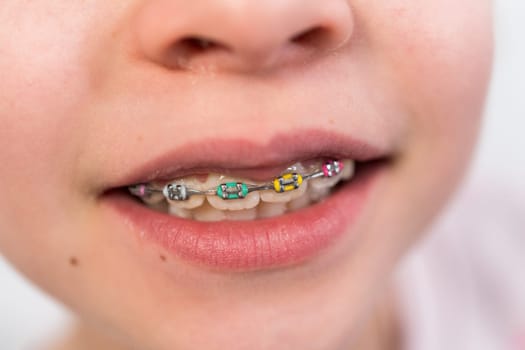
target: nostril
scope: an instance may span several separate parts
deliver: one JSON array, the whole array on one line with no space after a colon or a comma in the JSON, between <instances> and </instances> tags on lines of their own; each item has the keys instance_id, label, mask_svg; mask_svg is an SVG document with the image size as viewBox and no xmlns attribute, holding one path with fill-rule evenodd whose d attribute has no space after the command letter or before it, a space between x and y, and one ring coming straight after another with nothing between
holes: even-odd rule
<instances>
[{"instance_id":1,"label":"nostril","mask_svg":"<svg viewBox=\"0 0 525 350\"><path fill-rule=\"evenodd\" d=\"M179 46L184 48L188 50L197 51L203 51L216 48L222 46L214 41L203 37L186 37L179 40L174 46Z\"/></svg>"},{"instance_id":2,"label":"nostril","mask_svg":"<svg viewBox=\"0 0 525 350\"><path fill-rule=\"evenodd\" d=\"M167 48L166 57L176 58L174 63L170 58L165 62L170 62L170 67L173 63L181 68L186 66L192 60L210 53L218 51L230 51L229 47L215 40L199 36L187 36L179 39Z\"/></svg>"},{"instance_id":3,"label":"nostril","mask_svg":"<svg viewBox=\"0 0 525 350\"><path fill-rule=\"evenodd\" d=\"M294 0L278 1L255 1L253 7L249 1L180 1L156 0L145 1L135 15L130 29L133 33L134 39L129 41L135 46L130 51L158 66L174 70L205 71L228 71L241 73L269 71L286 66L303 65L340 48L350 39L354 23L351 9L348 1L335 0L315 1Z\"/></svg>"},{"instance_id":4,"label":"nostril","mask_svg":"<svg viewBox=\"0 0 525 350\"><path fill-rule=\"evenodd\" d=\"M185 55L194 55L213 51L220 50L230 50L227 46L208 38L193 36L182 38L176 42L171 46L171 50L175 53L179 54L181 53Z\"/></svg>"},{"instance_id":5,"label":"nostril","mask_svg":"<svg viewBox=\"0 0 525 350\"><path fill-rule=\"evenodd\" d=\"M318 47L323 44L330 35L329 30L321 26L317 26L300 32L291 38L290 41L295 44L307 47L308 46Z\"/></svg>"}]
</instances>

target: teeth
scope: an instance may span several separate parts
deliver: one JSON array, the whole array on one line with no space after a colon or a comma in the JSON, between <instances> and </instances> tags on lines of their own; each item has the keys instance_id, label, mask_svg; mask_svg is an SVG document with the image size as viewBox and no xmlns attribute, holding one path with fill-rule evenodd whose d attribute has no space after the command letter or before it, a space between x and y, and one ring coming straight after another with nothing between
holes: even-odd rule
<instances>
[{"instance_id":1,"label":"teeth","mask_svg":"<svg viewBox=\"0 0 525 350\"><path fill-rule=\"evenodd\" d=\"M188 200L182 201L173 201L168 199L170 206L181 209L192 209L196 208L200 206L204 203L205 196L201 195L192 195ZM200 190L204 190L208 188L207 181L203 183L204 182L199 181L196 176L189 176L176 181L177 184L185 185L189 188Z\"/></svg>"},{"instance_id":2,"label":"teeth","mask_svg":"<svg viewBox=\"0 0 525 350\"><path fill-rule=\"evenodd\" d=\"M328 196L330 192L332 187L338 182L339 182L341 178L341 174L338 175L331 178L322 178L312 179L310 182L310 189L308 192L309 197L312 201L316 202L321 200Z\"/></svg>"},{"instance_id":3,"label":"teeth","mask_svg":"<svg viewBox=\"0 0 525 350\"><path fill-rule=\"evenodd\" d=\"M175 216L183 218L190 219L192 218L192 211L187 209L180 208L176 206L170 205L168 211L170 214Z\"/></svg>"},{"instance_id":4,"label":"teeth","mask_svg":"<svg viewBox=\"0 0 525 350\"><path fill-rule=\"evenodd\" d=\"M193 210L193 217L195 220L207 222L221 221L226 219L226 212L221 210L216 209L212 207L207 203L198 208Z\"/></svg>"},{"instance_id":5,"label":"teeth","mask_svg":"<svg viewBox=\"0 0 525 350\"><path fill-rule=\"evenodd\" d=\"M142 197L142 199L146 204L151 205L155 205L163 202L165 198L162 193L159 193L155 192L157 193L152 193L148 196L144 197Z\"/></svg>"},{"instance_id":6,"label":"teeth","mask_svg":"<svg viewBox=\"0 0 525 350\"><path fill-rule=\"evenodd\" d=\"M306 183L303 183L299 188L293 191L281 193L278 193L272 190L261 191L260 197L263 202L274 203L286 203L291 201L303 195L306 191L307 187Z\"/></svg>"},{"instance_id":7,"label":"teeth","mask_svg":"<svg viewBox=\"0 0 525 350\"><path fill-rule=\"evenodd\" d=\"M229 220L238 221L242 221L253 220L257 218L257 210L258 209L254 208L253 209L226 211L225 210L226 219Z\"/></svg>"},{"instance_id":8,"label":"teeth","mask_svg":"<svg viewBox=\"0 0 525 350\"><path fill-rule=\"evenodd\" d=\"M305 194L287 203L287 206L289 210L294 211L304 208L311 204L311 200L309 195Z\"/></svg>"},{"instance_id":9,"label":"teeth","mask_svg":"<svg viewBox=\"0 0 525 350\"><path fill-rule=\"evenodd\" d=\"M351 160L344 160L343 163L344 165L343 170L341 174L341 178L344 180L348 180L352 178L355 172L355 162Z\"/></svg>"},{"instance_id":10,"label":"teeth","mask_svg":"<svg viewBox=\"0 0 525 350\"><path fill-rule=\"evenodd\" d=\"M329 196L333 187L340 181L351 179L355 172L355 162L351 160L344 160L342 173L332 177L321 177L305 180L301 183L297 176L293 177L296 185L300 184L297 189L285 192L279 193L274 190L255 191L247 194L245 198L233 199L224 199L215 194L200 195L191 194L187 200L166 200L162 193L154 192L149 196L142 196L138 194L148 206L155 210L162 211L178 217L200 221L217 221L228 220L239 221L278 216L290 211L294 211L304 208ZM218 174L209 174L204 182L200 180L202 176L191 176L175 180L176 184L183 185L187 188L202 191L215 190L219 185L229 183L241 183L260 185L259 183L251 181ZM310 174L320 168L321 161L298 163L291 166L281 173L286 182L291 180L290 173L304 174ZM163 184L150 184L155 188L163 187ZM281 187L286 191L291 187ZM169 194L173 194L171 186ZM237 195L229 192L232 197Z\"/></svg>"},{"instance_id":11,"label":"teeth","mask_svg":"<svg viewBox=\"0 0 525 350\"><path fill-rule=\"evenodd\" d=\"M184 201L174 201L168 200L170 207L172 207L180 209L192 209L196 208L200 206L204 203L205 197L206 196L196 195L192 195L188 200Z\"/></svg>"},{"instance_id":12,"label":"teeth","mask_svg":"<svg viewBox=\"0 0 525 350\"><path fill-rule=\"evenodd\" d=\"M308 193L309 198L312 202L316 202L320 201L328 196L330 192L330 188L329 187L321 188L316 188L312 186L310 186Z\"/></svg>"},{"instance_id":13,"label":"teeth","mask_svg":"<svg viewBox=\"0 0 525 350\"><path fill-rule=\"evenodd\" d=\"M323 192L324 189L328 189L333 187L340 181L344 179L349 179L353 176L355 165L353 161L347 161L343 162L343 170L339 174L332 177L323 177L310 180L310 187L318 191L319 192Z\"/></svg>"},{"instance_id":14,"label":"teeth","mask_svg":"<svg viewBox=\"0 0 525 350\"><path fill-rule=\"evenodd\" d=\"M327 197L330 193L331 188L335 186L339 181L344 180L348 180L352 178L355 172L355 162L351 160L346 160L342 163L344 164L343 170L340 174L330 178L319 178L310 180L309 183L310 187L308 193L309 197L312 201L317 202L322 200Z\"/></svg>"},{"instance_id":15,"label":"teeth","mask_svg":"<svg viewBox=\"0 0 525 350\"><path fill-rule=\"evenodd\" d=\"M341 179L341 174L340 174L330 178L320 178L312 179L309 184L311 188L318 190L325 189L329 189L335 186Z\"/></svg>"},{"instance_id":16,"label":"teeth","mask_svg":"<svg viewBox=\"0 0 525 350\"><path fill-rule=\"evenodd\" d=\"M216 195L211 195L207 196L207 200L209 204L213 207L217 209L234 211L255 208L259 204L260 198L259 192L250 192L246 197L241 199L227 200L223 199ZM207 188L215 188L221 184L229 182L243 182L242 180L236 179L229 177L214 174L209 176L211 179L210 184L212 185Z\"/></svg>"},{"instance_id":17,"label":"teeth","mask_svg":"<svg viewBox=\"0 0 525 350\"><path fill-rule=\"evenodd\" d=\"M260 200L260 196L258 192L250 192L245 198L241 199L229 200L225 200L217 196L207 196L208 203L215 208L223 210L229 210L233 211L246 209L250 209L254 208L259 204Z\"/></svg>"},{"instance_id":18,"label":"teeth","mask_svg":"<svg viewBox=\"0 0 525 350\"><path fill-rule=\"evenodd\" d=\"M323 199L329 195L331 189L340 179L341 174L331 178L319 178L310 180L308 195L311 201L317 202Z\"/></svg>"},{"instance_id":19,"label":"teeth","mask_svg":"<svg viewBox=\"0 0 525 350\"><path fill-rule=\"evenodd\" d=\"M304 181L300 186L300 187L292 191L280 193L278 193L273 190L269 190L261 191L260 194L261 199L263 202L276 203L286 203L291 201L304 195L307 191L308 185L308 181Z\"/></svg>"},{"instance_id":20,"label":"teeth","mask_svg":"<svg viewBox=\"0 0 525 350\"><path fill-rule=\"evenodd\" d=\"M259 218L267 218L277 216L284 214L287 210L286 205L286 203L277 203L261 202L257 208L258 212L257 213Z\"/></svg>"},{"instance_id":21,"label":"teeth","mask_svg":"<svg viewBox=\"0 0 525 350\"><path fill-rule=\"evenodd\" d=\"M264 190L266 191L261 191L260 196L260 197L263 202L274 203L284 203L288 202L292 199L291 197L291 193L293 192L279 193L274 192L276 191L270 190Z\"/></svg>"}]
</instances>

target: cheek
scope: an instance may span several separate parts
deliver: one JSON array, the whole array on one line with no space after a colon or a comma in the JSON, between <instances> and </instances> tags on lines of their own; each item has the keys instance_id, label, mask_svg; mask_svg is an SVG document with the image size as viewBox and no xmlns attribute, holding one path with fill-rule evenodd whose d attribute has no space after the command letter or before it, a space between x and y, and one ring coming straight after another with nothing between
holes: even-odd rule
<instances>
[{"instance_id":1,"label":"cheek","mask_svg":"<svg viewBox=\"0 0 525 350\"><path fill-rule=\"evenodd\" d=\"M410 115L410 131L407 136L406 145L411 150L406 154L433 159L443 167L462 168L470 154L476 137L489 78L492 60L492 9L489 1L465 0L460 2L449 0L433 0L417 3L400 0L375 8L368 9L378 14L373 21L366 22L368 39L377 56L377 60L389 73L389 78L399 92L399 99Z\"/></svg>"},{"instance_id":2,"label":"cheek","mask_svg":"<svg viewBox=\"0 0 525 350\"><path fill-rule=\"evenodd\" d=\"M374 242L381 241L386 242L381 256L393 255L394 248L400 255L418 237L426 232L422 229L432 220L451 194L466 169L478 131L492 63L492 48L491 6L487 1L467 0L456 2L449 0L430 0L418 3L414 1L393 1L363 2L361 10L355 12L363 15L356 28L361 25L363 29L359 34L370 47L370 57L383 73L384 85L393 87L398 103L406 114L408 128L392 178L390 192L384 194L386 204L377 218L377 226L374 232L381 232L370 240L370 250L374 249ZM396 228L394 232L385 231L385 227Z\"/></svg>"},{"instance_id":3,"label":"cheek","mask_svg":"<svg viewBox=\"0 0 525 350\"><path fill-rule=\"evenodd\" d=\"M392 70L396 72L400 91L404 92L405 102L414 115L414 133L423 132L433 134L437 137L446 135L449 140L464 139L467 145L477 126L486 92L492 60L492 46L491 7L488 1L468 1L459 2L441 1L432 5L427 2L419 8L413 5L409 8L398 8L391 14L394 19L391 29L391 41L383 46L391 52L388 56Z\"/></svg>"},{"instance_id":4,"label":"cheek","mask_svg":"<svg viewBox=\"0 0 525 350\"><path fill-rule=\"evenodd\" d=\"M53 209L46 203L49 198L65 198L64 190L74 179L71 174L79 155L81 136L80 117L76 114L84 100L90 84L82 56L83 39L76 34L81 23L75 20L73 7L53 5L46 1L33 1L29 12L25 2L7 0L1 4L4 11L0 11L0 22L2 26L0 33L0 123L0 161L3 166L0 175L3 190L0 201L0 250L7 254L25 254L19 247L24 245L24 240L40 247L45 242L40 232L33 232L36 227L46 227ZM53 13L59 7L63 12Z\"/></svg>"},{"instance_id":5,"label":"cheek","mask_svg":"<svg viewBox=\"0 0 525 350\"><path fill-rule=\"evenodd\" d=\"M74 2L57 1L53 3L43 0L32 1L30 12L26 3L15 0L8 0L1 3L4 11L0 12L0 22L2 26L0 33L0 72L1 76L0 109L0 120L3 126L0 130L0 162L10 165L2 172L2 180L15 184L29 184L37 179L45 182L48 188L60 184L64 186L64 181L71 177L71 170L82 149L82 136L85 131L82 115L78 112L84 110L93 84L89 69L89 43L93 42L93 36L97 35L92 28L97 28L95 6ZM44 190L37 187L35 191Z\"/></svg>"}]
</instances>

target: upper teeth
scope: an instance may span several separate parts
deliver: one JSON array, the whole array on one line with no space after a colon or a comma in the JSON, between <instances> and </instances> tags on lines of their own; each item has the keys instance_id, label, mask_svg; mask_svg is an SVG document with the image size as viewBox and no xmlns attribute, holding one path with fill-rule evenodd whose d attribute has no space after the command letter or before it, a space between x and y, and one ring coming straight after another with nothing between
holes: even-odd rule
<instances>
[{"instance_id":1,"label":"upper teeth","mask_svg":"<svg viewBox=\"0 0 525 350\"><path fill-rule=\"evenodd\" d=\"M227 218L233 219L252 218L257 215L255 207L260 211L259 216L266 217L282 214L286 209L271 209L267 206L260 206L259 202L288 204L289 209L294 210L308 205L312 201L318 201L328 195L330 188L342 180L348 180L353 176L355 165L352 160L339 161L335 160L330 160L316 166L309 166L307 170L300 162L296 164L269 183L248 182L217 174L209 174L207 180L203 183L193 176L184 178L168 183L160 189L154 185L141 184L130 187L130 192L139 197L148 204L155 204L167 199L172 214L183 217L215 221ZM242 215L233 215L212 213L217 210L242 211L247 213Z\"/></svg>"}]
</instances>

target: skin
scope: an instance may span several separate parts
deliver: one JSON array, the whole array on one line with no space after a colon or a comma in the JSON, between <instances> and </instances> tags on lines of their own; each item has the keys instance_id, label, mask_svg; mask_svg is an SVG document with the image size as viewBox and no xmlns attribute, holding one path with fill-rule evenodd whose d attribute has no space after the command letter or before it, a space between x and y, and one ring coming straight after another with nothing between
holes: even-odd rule
<instances>
[{"instance_id":1,"label":"skin","mask_svg":"<svg viewBox=\"0 0 525 350\"><path fill-rule=\"evenodd\" d=\"M0 121L0 149L2 192L0 200L0 251L18 270L80 315L78 331L57 348L142 349L301 349L392 348L395 342L386 341L399 333L389 285L391 272L443 206L463 176L475 142L490 72L492 53L491 2L476 0L373 0L294 0L238 1L132 0L126 1L4 0L0 12ZM329 255L292 268L234 275L208 272L168 258L159 260L159 248L132 238L125 226L114 223L101 202L101 191L141 160L196 141L216 136L252 135L251 141L264 144L276 133L297 127L323 128L373 141L392 152L392 161L373 198L373 208L366 209L356 230L358 239L344 242ZM213 39L212 49L187 52L182 41L188 34ZM294 44L292 37L323 24L317 32ZM99 341L94 347L87 341Z\"/></svg>"}]
</instances>

